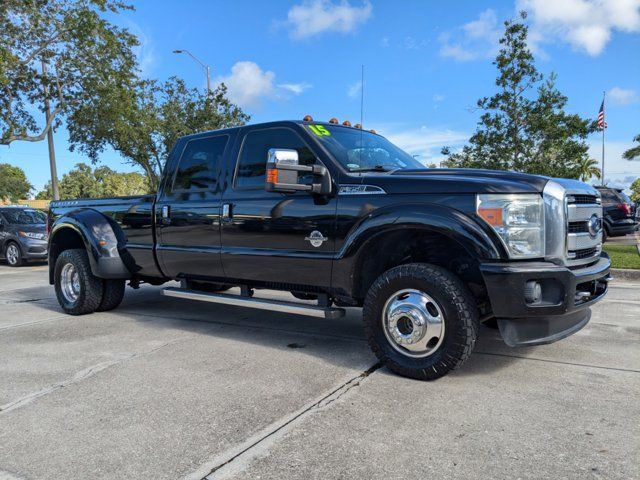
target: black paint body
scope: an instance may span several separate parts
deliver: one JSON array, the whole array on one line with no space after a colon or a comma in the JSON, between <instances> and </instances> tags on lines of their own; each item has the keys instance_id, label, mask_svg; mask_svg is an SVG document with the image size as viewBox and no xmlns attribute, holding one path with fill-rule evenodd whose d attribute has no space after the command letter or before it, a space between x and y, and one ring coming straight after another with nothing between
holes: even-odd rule
<instances>
[{"instance_id":1,"label":"black paint body","mask_svg":"<svg viewBox=\"0 0 640 480\"><path fill-rule=\"evenodd\" d=\"M170 279L188 276L237 283L241 282L278 288L338 292L347 296L351 295L353 270L358 256L369 239L390 229L407 228L430 228L460 242L481 259L506 259L502 245L493 232L477 219L475 213L475 194L483 192L540 192L546 182L544 178L505 172L450 170L403 171L392 174L376 173L348 173L333 160L301 122L276 122L196 135L180 139L169 158L158 194L138 197L54 202L51 207L53 244L57 229L64 227L74 229L90 247L92 260L98 268L101 258L122 257L130 275L145 278ZM293 130L300 136L330 173L333 185L331 195L318 195L302 192L288 194L268 192L261 188L235 188L234 181L237 160L244 136L255 129L286 128ZM214 135L229 136L223 162L217 165L217 187L192 194L174 193L170 187L176 167L188 141ZM339 185L376 185L388 194L339 195ZM316 229L328 239L315 248L307 238ZM97 231L108 225L113 232L105 238L109 245L99 246ZM221 221L222 204L229 204L231 216ZM170 207L170 220L161 219L162 207ZM119 272L103 272L112 277Z\"/></svg>"},{"instance_id":2,"label":"black paint body","mask_svg":"<svg viewBox=\"0 0 640 480\"><path fill-rule=\"evenodd\" d=\"M361 305L366 291L362 285L362 271L374 271L368 265L375 243L389 234L431 235L448 248L455 245L460 256L477 264L527 265L527 262L511 262L497 234L476 215L476 195L482 193L542 193L548 178L509 172L440 169L387 172L350 173L335 160L312 133L305 122L288 121L249 126L189 136L179 140L169 158L157 196L54 202L51 209L50 272L60 250L68 247L73 231L89 251L94 273L105 278L136 278L156 282L182 278L189 278L294 291L326 293L348 304ZM330 174L332 187L328 196L301 192L288 194L268 192L263 187L243 188L237 186L237 164L246 134L271 129L292 130ZM187 194L175 188L176 169L190 142L224 136L226 141L222 157L212 173L211 187ZM315 247L310 236L315 230L324 240ZM370 185L370 190L349 189L344 187ZM400 251L402 246L391 243L384 248ZM481 277L469 281L483 284ZM490 303L500 302L498 294Z\"/></svg>"}]
</instances>

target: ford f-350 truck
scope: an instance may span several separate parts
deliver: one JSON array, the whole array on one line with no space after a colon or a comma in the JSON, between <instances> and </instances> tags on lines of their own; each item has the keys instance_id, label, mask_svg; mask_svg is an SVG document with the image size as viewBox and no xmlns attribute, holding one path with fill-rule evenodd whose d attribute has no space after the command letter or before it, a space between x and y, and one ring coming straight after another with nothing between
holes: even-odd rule
<instances>
[{"instance_id":1,"label":"ford f-350 truck","mask_svg":"<svg viewBox=\"0 0 640 480\"><path fill-rule=\"evenodd\" d=\"M460 366L472 354L481 322L495 323L508 346L539 345L562 339L584 327L591 317L589 307L606 295L611 260L602 250L602 206L597 190L578 181L499 171L427 168L379 134L333 121L324 124L307 117L302 121L282 121L207 132L180 138L168 159L157 194L133 197L52 202L50 211L49 278L63 311L73 315L110 310L120 305L127 280L133 288L144 282L156 285L175 279L181 284L161 291L167 296L327 318L344 316L345 307L362 307L366 336L375 355L396 373L419 379L435 379ZM260 298L260 288L292 292L291 302Z\"/></svg>"}]
</instances>

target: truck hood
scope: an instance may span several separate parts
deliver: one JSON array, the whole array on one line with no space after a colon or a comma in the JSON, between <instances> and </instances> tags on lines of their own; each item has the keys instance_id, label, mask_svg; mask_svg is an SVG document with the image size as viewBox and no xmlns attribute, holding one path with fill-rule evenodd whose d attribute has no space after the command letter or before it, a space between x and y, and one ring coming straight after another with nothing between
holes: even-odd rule
<instances>
[{"instance_id":1,"label":"truck hood","mask_svg":"<svg viewBox=\"0 0 640 480\"><path fill-rule=\"evenodd\" d=\"M429 193L434 194L455 194L504 193L541 193L550 178L542 176L513 172L492 170L469 169L427 169L423 170L399 170L392 173L368 173L362 183L375 184L385 189L388 193L419 194Z\"/></svg>"}]
</instances>

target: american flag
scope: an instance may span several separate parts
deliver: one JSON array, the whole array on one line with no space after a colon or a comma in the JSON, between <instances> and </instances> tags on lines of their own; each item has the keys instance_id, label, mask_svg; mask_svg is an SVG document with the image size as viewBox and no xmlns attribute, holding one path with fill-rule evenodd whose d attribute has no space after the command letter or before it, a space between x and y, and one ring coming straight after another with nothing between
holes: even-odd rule
<instances>
[{"instance_id":1,"label":"american flag","mask_svg":"<svg viewBox=\"0 0 640 480\"><path fill-rule=\"evenodd\" d=\"M605 117L604 100L603 100L599 111L597 121L597 125L598 129L603 130L607 128L608 126L607 122L605 121Z\"/></svg>"}]
</instances>

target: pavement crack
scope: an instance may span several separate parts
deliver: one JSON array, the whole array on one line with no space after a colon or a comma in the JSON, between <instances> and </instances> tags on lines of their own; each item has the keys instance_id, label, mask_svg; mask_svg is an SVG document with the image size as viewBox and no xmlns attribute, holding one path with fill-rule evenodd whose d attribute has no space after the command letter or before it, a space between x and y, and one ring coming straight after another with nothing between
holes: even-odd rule
<instances>
[{"instance_id":1,"label":"pavement crack","mask_svg":"<svg viewBox=\"0 0 640 480\"><path fill-rule=\"evenodd\" d=\"M51 300L51 298L49 297L43 297L41 298L26 299L16 300L6 300L0 301L0 304L14 304L29 303L41 301L46 300Z\"/></svg>"},{"instance_id":2,"label":"pavement crack","mask_svg":"<svg viewBox=\"0 0 640 480\"><path fill-rule=\"evenodd\" d=\"M143 351L121 356L113 360L98 363L90 366L77 372L70 378L28 394L18 399L0 406L0 415L4 414L26 405L39 398L45 396L58 390L80 382L95 375L100 372L129 360L145 356L155 352L165 347L185 340L190 337L173 340Z\"/></svg>"},{"instance_id":3,"label":"pavement crack","mask_svg":"<svg viewBox=\"0 0 640 480\"><path fill-rule=\"evenodd\" d=\"M0 332L11 329L46 323L62 319L68 317L68 315L64 314L45 319L9 325L4 326L0 327Z\"/></svg>"},{"instance_id":4,"label":"pavement crack","mask_svg":"<svg viewBox=\"0 0 640 480\"><path fill-rule=\"evenodd\" d=\"M273 443L296 425L300 423L309 415L319 410L324 409L345 395L353 389L361 385L363 380L382 367L382 363L378 362L356 376L349 379L320 398L313 401L291 415L269 426L240 445L220 455L203 465L195 472L185 477L185 480L210 480L219 479L225 472L232 473L228 470L236 471L259 455L264 454Z\"/></svg>"}]
</instances>

